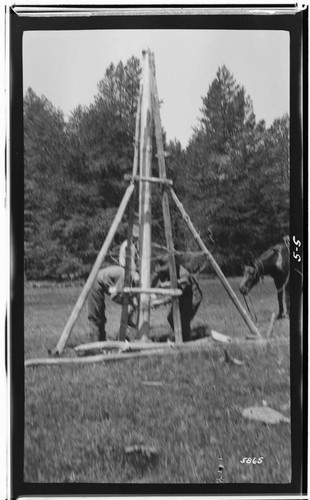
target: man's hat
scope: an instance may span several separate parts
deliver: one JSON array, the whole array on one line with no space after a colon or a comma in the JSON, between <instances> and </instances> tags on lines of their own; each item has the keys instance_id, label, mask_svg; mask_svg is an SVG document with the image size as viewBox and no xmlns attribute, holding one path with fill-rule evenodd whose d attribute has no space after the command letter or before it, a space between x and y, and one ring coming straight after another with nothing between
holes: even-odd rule
<instances>
[{"instance_id":1,"label":"man's hat","mask_svg":"<svg viewBox=\"0 0 310 500\"><path fill-rule=\"evenodd\" d=\"M168 270L169 268L169 254L166 252L162 253L156 258L156 264L163 270ZM179 272L180 265L180 261L178 255L175 255L175 262L177 273Z\"/></svg>"}]
</instances>

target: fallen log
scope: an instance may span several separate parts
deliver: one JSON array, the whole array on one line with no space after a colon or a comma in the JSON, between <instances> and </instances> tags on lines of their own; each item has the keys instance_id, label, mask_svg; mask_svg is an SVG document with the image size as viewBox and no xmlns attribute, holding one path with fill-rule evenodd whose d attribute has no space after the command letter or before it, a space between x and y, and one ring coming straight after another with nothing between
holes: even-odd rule
<instances>
[{"instance_id":1,"label":"fallen log","mask_svg":"<svg viewBox=\"0 0 310 500\"><path fill-rule=\"evenodd\" d=\"M73 364L83 364L100 362L113 361L121 359L124 360L147 356L151 353L162 354L166 354L170 352L170 351L163 349L153 350L133 353L129 353L105 354L101 354L97 355L74 358L49 358L29 359L25 361L25 367L35 366L50 365Z\"/></svg>"},{"instance_id":2,"label":"fallen log","mask_svg":"<svg viewBox=\"0 0 310 500\"><path fill-rule=\"evenodd\" d=\"M159 355L161 356L181 353L211 351L221 353L223 352L223 345L208 338L206 338L181 344L171 343L172 344L158 343L162 346L136 352L124 352L113 354L102 354L89 356L66 358L49 358L29 359L25 361L25 367L49 365L72 364L86 364L100 362L108 362L122 360L134 359ZM257 338L258 339L250 341L245 339L238 339L232 340L230 344L225 344L225 350L234 346L239 346L246 349L259 349L275 343L282 345L289 343L289 339L275 339L277 340Z\"/></svg>"},{"instance_id":3,"label":"fallen log","mask_svg":"<svg viewBox=\"0 0 310 500\"><path fill-rule=\"evenodd\" d=\"M80 356L87 355L87 353L95 351L103 351L117 349L121 352L129 352L145 350L151 350L161 348L168 348L175 345L171 343L153 342L142 342L136 341L132 342L120 341L100 341L102 342L97 342L85 344L80 345L74 348L75 352Z\"/></svg>"}]
</instances>

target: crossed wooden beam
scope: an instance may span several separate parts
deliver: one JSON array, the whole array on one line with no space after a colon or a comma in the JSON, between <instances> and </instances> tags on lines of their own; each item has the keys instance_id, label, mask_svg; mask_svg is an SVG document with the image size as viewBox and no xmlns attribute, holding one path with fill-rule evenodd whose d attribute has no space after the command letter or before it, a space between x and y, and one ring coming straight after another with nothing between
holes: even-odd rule
<instances>
[{"instance_id":1,"label":"crossed wooden beam","mask_svg":"<svg viewBox=\"0 0 310 500\"><path fill-rule=\"evenodd\" d=\"M155 72L154 54L149 51L143 51L142 79L140 83L140 89L136 119L133 167L132 175L126 174L125 178L129 183L110 229L94 264L91 272L84 286L61 335L53 354L60 356L64 349L99 271L105 259L124 214L129 204L127 240L124 285L124 297L121 316L119 337L121 341L125 339L127 327L129 295L135 292L139 297L139 303L138 326L139 336L148 335L150 322L150 294L153 293L171 296L176 343L182 343L181 321L179 306L179 297L181 292L178 288L169 202L169 194L175 203L197 244L212 266L229 296L254 337L261 337L260 333L241 304L214 258L201 239L185 209L173 189L173 181L166 176L165 154L163 145L158 93ZM151 289L151 188L152 184L159 184L162 189L162 205L166 242L169 259L170 283L171 288ZM132 233L134 218L134 208L136 200L138 182L139 184L139 209L140 245L139 254L141 258L140 269L140 287L135 289L130 288L131 274L130 270ZM153 124L155 128L155 133L159 171L159 177L151 177L152 143ZM140 174L137 173L140 165Z\"/></svg>"}]
</instances>

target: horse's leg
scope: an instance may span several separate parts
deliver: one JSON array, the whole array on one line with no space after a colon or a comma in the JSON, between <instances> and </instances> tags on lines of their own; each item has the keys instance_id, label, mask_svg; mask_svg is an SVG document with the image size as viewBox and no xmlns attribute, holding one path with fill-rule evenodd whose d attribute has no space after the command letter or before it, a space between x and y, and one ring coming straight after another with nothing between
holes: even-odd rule
<instances>
[{"instance_id":1,"label":"horse's leg","mask_svg":"<svg viewBox=\"0 0 310 500\"><path fill-rule=\"evenodd\" d=\"M284 313L283 304L283 287L282 289L283 284L280 280L274 279L275 284L278 291L277 294L278 301L279 311L277 318L277 319L281 319L285 317Z\"/></svg>"},{"instance_id":2,"label":"horse's leg","mask_svg":"<svg viewBox=\"0 0 310 500\"><path fill-rule=\"evenodd\" d=\"M283 304L283 290L280 290L277 295L278 295L278 299L279 311L277 318L278 319L284 318L285 317L284 313Z\"/></svg>"},{"instance_id":3,"label":"horse's leg","mask_svg":"<svg viewBox=\"0 0 310 500\"><path fill-rule=\"evenodd\" d=\"M290 292L289 283L288 283L285 288L285 294L286 310L287 315L290 316Z\"/></svg>"}]
</instances>

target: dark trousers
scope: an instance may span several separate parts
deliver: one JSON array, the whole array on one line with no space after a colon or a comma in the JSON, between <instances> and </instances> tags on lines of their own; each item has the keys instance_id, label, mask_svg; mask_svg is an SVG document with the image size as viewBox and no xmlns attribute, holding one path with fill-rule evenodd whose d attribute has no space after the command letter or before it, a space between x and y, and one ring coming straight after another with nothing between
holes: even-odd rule
<instances>
[{"instance_id":1,"label":"dark trousers","mask_svg":"<svg viewBox=\"0 0 310 500\"><path fill-rule=\"evenodd\" d=\"M188 283L182 289L183 294L179 299L179 305L181 321L182 335L183 342L188 342L191 338L191 329L190 324L198 309L202 299L202 294L200 289L196 280L191 276ZM173 309L172 307L167 318L167 319L172 329L174 329L173 314Z\"/></svg>"},{"instance_id":2,"label":"dark trousers","mask_svg":"<svg viewBox=\"0 0 310 500\"><path fill-rule=\"evenodd\" d=\"M105 328L106 322L106 316L105 312L106 308L105 301L105 295L108 291L106 286L96 281L90 293L88 300L88 319L90 323L90 335L93 341L99 340L100 341L106 341L106 332Z\"/></svg>"},{"instance_id":3,"label":"dark trousers","mask_svg":"<svg viewBox=\"0 0 310 500\"><path fill-rule=\"evenodd\" d=\"M88 303L88 317L90 329L89 333L92 341L106 341L106 310L105 295L110 295L112 300L118 304L122 304L123 300L122 294L120 293L123 287L124 273L124 269L118 266L110 266L99 271L98 276L89 294ZM128 320L130 323L133 307L130 300L129 303L128 309L129 315ZM117 291L110 294L109 289L109 284L116 287Z\"/></svg>"}]
</instances>

